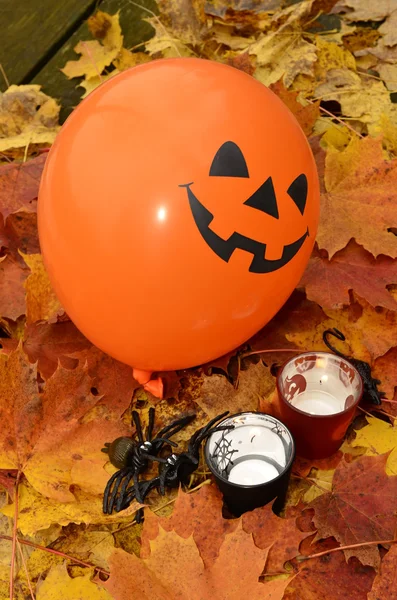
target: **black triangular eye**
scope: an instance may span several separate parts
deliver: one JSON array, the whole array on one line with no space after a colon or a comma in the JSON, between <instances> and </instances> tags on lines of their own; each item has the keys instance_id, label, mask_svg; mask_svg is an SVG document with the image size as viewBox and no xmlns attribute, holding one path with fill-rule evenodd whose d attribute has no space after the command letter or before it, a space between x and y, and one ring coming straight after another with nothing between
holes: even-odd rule
<instances>
[{"instance_id":1,"label":"black triangular eye","mask_svg":"<svg viewBox=\"0 0 397 600\"><path fill-rule=\"evenodd\" d=\"M279 218L276 196L271 176L262 184L262 185L249 199L244 202L245 205L255 208L277 219Z\"/></svg>"},{"instance_id":2,"label":"black triangular eye","mask_svg":"<svg viewBox=\"0 0 397 600\"><path fill-rule=\"evenodd\" d=\"M227 177L243 177L248 178L249 176L247 165L241 150L234 142L229 141L226 142L220 147L215 156L212 163L209 174L210 176Z\"/></svg>"},{"instance_id":3,"label":"black triangular eye","mask_svg":"<svg viewBox=\"0 0 397 600\"><path fill-rule=\"evenodd\" d=\"M292 183L289 187L287 191L289 195L293 200L297 206L302 215L303 215L305 208L307 198L308 184L306 175L300 174Z\"/></svg>"}]
</instances>

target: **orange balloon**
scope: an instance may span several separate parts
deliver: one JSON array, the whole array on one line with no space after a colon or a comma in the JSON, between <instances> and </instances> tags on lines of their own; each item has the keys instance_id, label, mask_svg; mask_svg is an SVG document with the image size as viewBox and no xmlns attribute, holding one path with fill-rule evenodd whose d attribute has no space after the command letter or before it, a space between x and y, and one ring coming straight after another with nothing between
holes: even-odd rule
<instances>
[{"instance_id":1,"label":"orange balloon","mask_svg":"<svg viewBox=\"0 0 397 600\"><path fill-rule=\"evenodd\" d=\"M137 368L151 371L181 369L202 364L237 347L265 325L281 307L299 282L314 244L319 215L319 187L315 163L308 142L293 115L271 91L248 75L229 66L200 59L180 58L155 61L123 72L96 88L77 108L63 126L47 158L39 195L39 234L44 259L53 287L69 316L90 341L115 358Z\"/></svg>"}]
</instances>

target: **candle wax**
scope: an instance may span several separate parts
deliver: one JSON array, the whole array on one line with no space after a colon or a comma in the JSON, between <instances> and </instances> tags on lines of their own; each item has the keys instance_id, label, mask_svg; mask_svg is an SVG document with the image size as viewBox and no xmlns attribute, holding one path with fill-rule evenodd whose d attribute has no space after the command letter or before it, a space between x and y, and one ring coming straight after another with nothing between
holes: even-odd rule
<instances>
[{"instance_id":1,"label":"candle wax","mask_svg":"<svg viewBox=\"0 0 397 600\"><path fill-rule=\"evenodd\" d=\"M276 478L279 474L276 468L272 465L259 459L253 459L251 460L247 460L238 464L232 468L229 474L229 481L236 484L243 485L254 485L261 484Z\"/></svg>"},{"instance_id":2,"label":"candle wax","mask_svg":"<svg viewBox=\"0 0 397 600\"><path fill-rule=\"evenodd\" d=\"M292 405L298 409L309 414L318 415L327 415L339 413L345 409L345 398L337 397L323 390L306 390L306 391L296 396L292 401Z\"/></svg>"}]
</instances>

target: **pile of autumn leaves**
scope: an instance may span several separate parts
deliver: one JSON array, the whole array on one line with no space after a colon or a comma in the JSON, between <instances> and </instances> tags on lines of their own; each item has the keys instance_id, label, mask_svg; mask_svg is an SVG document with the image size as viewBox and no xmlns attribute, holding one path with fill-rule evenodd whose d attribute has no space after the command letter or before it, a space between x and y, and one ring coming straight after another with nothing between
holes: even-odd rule
<instances>
[{"instance_id":1,"label":"pile of autumn leaves","mask_svg":"<svg viewBox=\"0 0 397 600\"><path fill-rule=\"evenodd\" d=\"M82 56L64 67L67 77L78 77L86 92L125 67L164 56L195 55L227 62L252 74L275 91L296 116L312 144L322 184L321 219L316 248L299 288L273 321L246 345L252 350L275 349L266 359L268 365L284 360L276 348L323 349L322 332L332 326L344 331L349 344L339 348L369 362L388 397L372 417L373 407L364 406L340 451L328 460L295 462L285 512L277 517L268 505L238 519L225 518L219 493L202 463L189 489L161 498L152 493L143 526L133 525L134 505L118 515L103 516L100 495L113 470L100 450L104 442L130 433L131 404L138 408L145 423L149 407L154 405L159 428L186 411L196 411L196 421L175 439L183 445L194 430L222 411L261 410L277 414L272 371L257 357L243 361L239 374L231 354L197 371L165 374L165 399L160 402L142 390L132 378L130 369L94 348L73 326L57 301L44 270L37 237L36 209L38 186L48 146L56 136L59 106L35 86L11 86L0 100L0 149L5 159L0 167L0 325L1 329L0 378L0 597L51 599L65 598L165 600L207 598L315 599L341 597L357 600L396 597L397 545L393 544L397 525L397 442L395 385L397 380L397 235L397 116L389 95L396 75L393 3L379 3L372 17L370 2L349 0L336 3L311 0L267 13L256 10L226 11L221 2L203 4L197 0L160 0L160 16L148 16L156 32L142 53L124 49L119 17L98 13L88 22L94 38L75 48ZM314 31L320 10L342 13L339 32ZM320 108L319 99L338 101L340 117L330 118L326 104ZM383 22L377 30L353 24L367 20ZM341 546L354 546L311 559L303 558Z\"/></svg>"}]
</instances>

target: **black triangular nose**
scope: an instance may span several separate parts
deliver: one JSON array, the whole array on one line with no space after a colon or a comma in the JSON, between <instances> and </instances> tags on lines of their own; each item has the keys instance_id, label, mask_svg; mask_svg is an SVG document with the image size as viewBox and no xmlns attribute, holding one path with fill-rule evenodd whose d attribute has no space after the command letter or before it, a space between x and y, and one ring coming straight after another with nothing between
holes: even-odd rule
<instances>
[{"instance_id":1,"label":"black triangular nose","mask_svg":"<svg viewBox=\"0 0 397 600\"><path fill-rule=\"evenodd\" d=\"M262 184L262 185L249 199L244 202L245 205L255 208L277 219L279 218L277 203L276 197L273 184L271 176Z\"/></svg>"}]
</instances>

